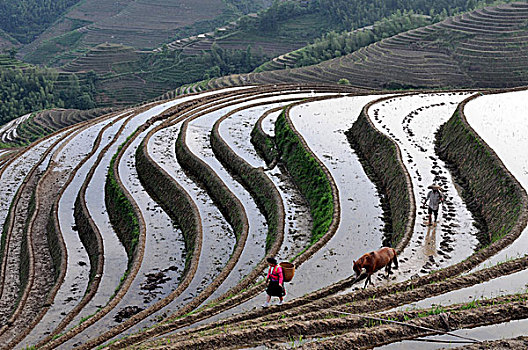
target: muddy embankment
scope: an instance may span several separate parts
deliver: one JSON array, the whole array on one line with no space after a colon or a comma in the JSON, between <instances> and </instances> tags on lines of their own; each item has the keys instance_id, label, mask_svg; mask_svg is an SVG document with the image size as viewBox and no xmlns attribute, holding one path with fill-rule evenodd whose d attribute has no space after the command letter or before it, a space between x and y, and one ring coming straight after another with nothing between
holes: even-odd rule
<instances>
[{"instance_id":1,"label":"muddy embankment","mask_svg":"<svg viewBox=\"0 0 528 350\"><path fill-rule=\"evenodd\" d=\"M297 257L293 262L298 266L307 260L333 236L339 222L339 205L337 188L332 179L329 172L323 164L309 149L299 133L293 127L285 112L283 126L285 130L279 138L288 136L288 139L283 138L283 146L290 145L282 150L282 154L288 155L289 163L285 161L283 163L288 171L292 171L293 167L297 167L296 171L299 171L299 167L309 166L311 168L305 172L315 172L314 167L320 167L320 175L326 178L329 185L331 199L333 203L332 218L330 226L322 237ZM216 304L211 305L203 310L185 315L185 318L173 319L168 323L162 324L151 330L128 338L109 346L113 349L122 348L160 334L192 324L242 303L258 294L264 290L264 285L258 285L231 296ZM316 189L313 183L300 183L293 179L301 192L305 197L308 190L324 192L324 189ZM330 92L340 92L332 88ZM252 317L250 312L248 317Z\"/></svg>"},{"instance_id":2,"label":"muddy embankment","mask_svg":"<svg viewBox=\"0 0 528 350\"><path fill-rule=\"evenodd\" d=\"M467 310L458 310L451 312L438 314L414 319L407 322L410 325L435 329L442 331L451 331L457 329L470 328L520 319L524 319L528 314L528 307L525 300L512 302L485 307L481 307ZM404 325L384 324L376 327L372 327L367 329L359 329L324 341L316 342L302 346L303 349L356 349L369 348L397 341L438 334L431 331L427 331Z\"/></svg>"},{"instance_id":3,"label":"muddy embankment","mask_svg":"<svg viewBox=\"0 0 528 350\"><path fill-rule=\"evenodd\" d=\"M34 312L30 318L32 321L43 305L49 302L43 299L51 292L57 281L48 242L48 236L55 233L47 231L46 226L54 197L50 195L45 201L48 206L45 210L46 214L40 210L39 223L34 225L37 206L36 198L39 184L44 179L44 173L39 168L61 140L55 140L40 157L22 182L11 203L8 214L4 223L0 252L2 263L0 275L0 293L2 300L0 307L0 320L2 324L0 331L6 343L10 340L9 335L3 335L7 332L13 334L13 326L18 330L27 328L29 320L18 320L23 312ZM41 280L46 282L39 284L39 288L28 288L35 273L36 268L42 276ZM25 152L31 152L44 142L57 135L57 132L30 146ZM34 298L30 300L31 307L24 307L32 291L39 301L35 302ZM7 166L17 158L12 158L6 165ZM38 260L35 267L35 250ZM5 166L0 172L6 171ZM59 249L64 248L60 244ZM38 268L44 266L43 270ZM19 337L22 332L18 332Z\"/></svg>"},{"instance_id":4,"label":"muddy embankment","mask_svg":"<svg viewBox=\"0 0 528 350\"><path fill-rule=\"evenodd\" d=\"M503 339L495 341L486 341L479 344L475 344L458 347L457 346L456 350L478 350L501 349L520 350L524 350L528 348L528 336L520 336L520 337L508 339Z\"/></svg>"},{"instance_id":5,"label":"muddy embankment","mask_svg":"<svg viewBox=\"0 0 528 350\"><path fill-rule=\"evenodd\" d=\"M350 312L359 313L386 309L475 284L525 269L528 263L528 258L523 258L508 262L464 276L452 277L470 269L501 249L518 236L526 223L526 195L524 191L503 166L499 159L485 145L457 113L447 124L451 123L459 128L447 134L442 133L444 152L448 149L456 156L459 152L460 142L467 143L466 169L461 171L489 174L488 178L480 183L478 177L472 178L471 186L478 190L485 188L494 196L487 205L502 212L493 216L489 226L501 231L502 227L514 219L514 224L510 226L510 233L489 247L481 250L461 263L423 277L388 286L363 290L345 295L331 296L321 300L321 296L329 296L328 291L319 291L302 299L292 301L280 308L280 319L287 323L291 317L295 318L307 316L312 319L325 318L322 314L317 315L317 311L346 305ZM257 310L244 315L237 315L227 320L217 322L215 326L199 327L196 331L210 330L212 334L220 332L224 329L244 321L251 330L262 329L270 340L274 331L266 334L261 323L277 322L278 317L277 310ZM521 212L516 217L508 216L510 205L497 206L498 196L511 201L513 192L516 199L523 204ZM230 337L222 334L216 337L212 336L210 344L217 344L218 338L222 337L225 345L232 344ZM484 319L489 314L489 310L481 310L477 317ZM481 159L483 152L487 157L485 162L474 162L470 159ZM245 344L251 343L251 332L247 332ZM302 327L299 332L291 332L295 337L304 334ZM498 189L504 182L510 190ZM502 224L492 221L504 217ZM515 317L527 317L517 312ZM294 331L296 322L291 325ZM195 344L191 340L187 345ZM388 340L391 335L385 334ZM464 163L459 165L463 169ZM494 185L490 186L491 181Z\"/></svg>"},{"instance_id":6,"label":"muddy embankment","mask_svg":"<svg viewBox=\"0 0 528 350\"><path fill-rule=\"evenodd\" d=\"M104 246L101 234L97 226L91 217L85 199L87 188L92 179L96 169L107 152L109 148L113 145L120 135L126 124L126 122L117 132L113 139L99 153L95 162L89 170L83 183L81 186L74 204L74 217L76 228L82 243L86 249L90 262L90 276L87 290L82 299L64 318L56 328L56 329L38 343L36 347L40 347L55 338L91 300L97 292L102 275L104 266ZM94 151L90 154L93 156L102 139L102 135L107 128L111 127L112 122L102 129L97 138L94 147ZM131 113L124 113L119 120L129 117Z\"/></svg>"},{"instance_id":7,"label":"muddy embankment","mask_svg":"<svg viewBox=\"0 0 528 350\"><path fill-rule=\"evenodd\" d=\"M489 243L493 243L489 248L496 252L512 242L517 238L526 224L528 216L525 209L527 204L525 191L500 160L493 150L481 139L468 123L463 113L464 107L473 97L463 102L450 120L439 129L437 136L437 152L442 159L453 166L457 175L465 185L464 192L470 195L465 197L484 219L489 230L487 239ZM498 247L494 249L496 241L499 241Z\"/></svg>"},{"instance_id":8,"label":"muddy embankment","mask_svg":"<svg viewBox=\"0 0 528 350\"><path fill-rule=\"evenodd\" d=\"M225 120L238 112L253 106L263 105L265 104L254 104L256 105L238 108L225 115L216 122L211 132L210 139L212 149L216 157L222 164L244 187L250 194L255 201L259 209L266 219L268 226L268 230L266 238L266 253L273 256L277 254L283 241L284 231L285 214L281 196L274 184L268 177L262 168L254 168L248 163L234 152L220 135L219 130L220 124ZM266 261L262 260L245 279L249 282L254 280L260 275L267 265ZM239 283L227 293L230 294L237 294L243 289L247 287L248 283Z\"/></svg>"},{"instance_id":9,"label":"muddy embankment","mask_svg":"<svg viewBox=\"0 0 528 350\"><path fill-rule=\"evenodd\" d=\"M59 201L65 188L69 185L73 177L84 161L77 165L71 172L58 174L54 172L55 160L52 159L30 200L29 205L25 202L26 210L35 211L35 214L30 213L26 216L28 221L24 224L25 236L24 242L26 246L24 250L25 257L21 254L21 259L28 267L20 270L20 277L29 276L28 280L40 288L30 288L35 297L24 294L21 299L21 303L27 299L39 299L37 303L38 313L30 316L21 315L24 332L18 332L9 347L13 346L27 335L31 330L42 318L52 304L57 293L60 288L66 272L67 255L66 248L58 222L58 215L57 210ZM47 140L62 133L66 135L75 135L75 130L81 131L103 120L109 116L104 116L91 120L85 121L66 131L62 130L49 135L39 142ZM43 155L38 164L42 163L45 157L62 141L62 145L54 153L58 153L69 143L61 138L54 142ZM70 174L67 180L60 188L56 188L60 178L64 178ZM41 281L43 277L47 284L53 283L48 291L45 286ZM29 180L25 179L21 187L26 188ZM30 244L29 239L30 234L35 236ZM96 144L90 154L95 153ZM24 310L31 309L27 306L23 306ZM27 178L32 178L33 170ZM41 198L40 202L36 203L36 198ZM45 297L45 301L40 300Z\"/></svg>"},{"instance_id":10,"label":"muddy embankment","mask_svg":"<svg viewBox=\"0 0 528 350\"><path fill-rule=\"evenodd\" d=\"M182 231L184 237L186 254L184 276L189 270L195 249L200 247L201 233L201 226L198 211L193 201L184 189L175 182L171 178L167 173L152 160L147 151L148 136L137 149L135 157L138 175L142 185L149 194L173 220L175 220Z\"/></svg>"},{"instance_id":11,"label":"muddy embankment","mask_svg":"<svg viewBox=\"0 0 528 350\"><path fill-rule=\"evenodd\" d=\"M275 146L274 138L266 134L262 128L262 123L265 118L272 113L279 111L279 110L283 108L276 108L268 111L261 116L255 125L251 132L251 141L258 155L265 161L267 165L271 168L275 165L278 160L278 152Z\"/></svg>"},{"instance_id":12,"label":"muddy embankment","mask_svg":"<svg viewBox=\"0 0 528 350\"><path fill-rule=\"evenodd\" d=\"M412 185L410 176L403 164L400 151L396 143L379 131L372 123L368 115L368 111L371 106L388 98L382 98L366 105L351 128L346 132L349 142L358 155L361 162L366 170L368 176L378 189L379 193L383 194L382 203L385 203L384 210L390 212L390 220L391 236L387 238L398 253L402 251L410 240L413 230L416 211Z\"/></svg>"},{"instance_id":13,"label":"muddy embankment","mask_svg":"<svg viewBox=\"0 0 528 350\"><path fill-rule=\"evenodd\" d=\"M528 295L524 294L511 297L501 297L476 303L466 304L459 304L447 307L434 307L429 309L391 312L374 316L380 319L384 319L402 322L406 322L409 326L381 322L362 317L355 313L349 314L342 314L338 312L348 310L324 310L324 317L314 320L299 320L295 322L278 322L280 318L271 322L261 322L255 327L247 327L234 325L215 330L209 333L185 339L171 339L154 341L141 349L151 348L156 349L161 348L170 349L239 348L267 344L270 348L274 348L273 344L279 344L301 339L316 338L323 338L316 342L307 344L302 348L333 349L356 349L366 347L378 346L391 342L436 334L432 331L425 331L411 326L415 325L439 330L439 333L456 329L486 325L524 318L528 311L526 300Z\"/></svg>"},{"instance_id":14,"label":"muddy embankment","mask_svg":"<svg viewBox=\"0 0 528 350\"><path fill-rule=\"evenodd\" d=\"M140 132L151 126L153 122L158 120L164 116L159 115L150 119L134 132L118 149L112 158L105 182L105 202L111 224L119 239L125 248L128 258L128 267L115 294L103 308L80 324L64 333L60 337L50 340L41 346L42 349L53 349L79 334L102 318L116 306L127 292L136 276L140 268L144 253L145 238L145 223L138 206L121 181L118 171L118 165L125 149ZM117 140L127 124L125 121L111 143L107 145L99 155L95 165L91 169L88 178L82 186L88 185L95 169L112 144ZM154 103L137 109L133 113L136 115L154 107ZM98 250L98 255L103 253L102 245ZM88 210L84 215L89 216Z\"/></svg>"}]
</instances>

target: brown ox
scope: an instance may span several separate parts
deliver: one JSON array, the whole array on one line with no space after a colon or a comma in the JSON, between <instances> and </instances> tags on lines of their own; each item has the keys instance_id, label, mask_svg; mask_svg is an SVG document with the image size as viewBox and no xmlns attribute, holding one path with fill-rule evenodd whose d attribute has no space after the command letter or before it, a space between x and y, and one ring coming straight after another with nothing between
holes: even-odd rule
<instances>
[{"instance_id":1,"label":"brown ox","mask_svg":"<svg viewBox=\"0 0 528 350\"><path fill-rule=\"evenodd\" d=\"M394 268L397 269L398 267L397 255L395 250L392 248L384 247L379 250L367 253L360 257L357 261L353 261L353 269L356 274L356 278L359 278L361 274L363 269L365 269L368 276L365 283L364 288L370 283L373 284L371 281L371 275L382 268L386 266L387 280L391 271L391 263L394 262Z\"/></svg>"}]
</instances>

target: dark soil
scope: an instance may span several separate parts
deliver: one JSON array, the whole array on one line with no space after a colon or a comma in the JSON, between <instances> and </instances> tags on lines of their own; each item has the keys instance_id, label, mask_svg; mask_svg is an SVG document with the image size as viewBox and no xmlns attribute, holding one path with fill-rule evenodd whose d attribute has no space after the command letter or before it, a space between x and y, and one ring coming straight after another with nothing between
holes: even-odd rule
<instances>
[{"instance_id":1,"label":"dark soil","mask_svg":"<svg viewBox=\"0 0 528 350\"><path fill-rule=\"evenodd\" d=\"M522 336L517 338L509 339L505 339L494 341L486 341L480 344L467 345L465 346L454 348L460 350L492 350L490 349L499 350L505 349L516 350L524 350L528 349L528 336Z\"/></svg>"},{"instance_id":2,"label":"dark soil","mask_svg":"<svg viewBox=\"0 0 528 350\"><path fill-rule=\"evenodd\" d=\"M142 311L143 309L137 306L127 306L119 311L114 317L114 320L119 323L120 323L124 320L129 318L138 313Z\"/></svg>"}]
</instances>

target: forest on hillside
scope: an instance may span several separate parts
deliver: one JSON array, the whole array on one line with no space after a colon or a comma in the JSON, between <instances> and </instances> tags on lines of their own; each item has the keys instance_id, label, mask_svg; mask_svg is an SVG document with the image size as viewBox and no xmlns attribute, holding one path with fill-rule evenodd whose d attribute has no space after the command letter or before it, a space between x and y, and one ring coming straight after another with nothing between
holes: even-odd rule
<instances>
[{"instance_id":1,"label":"forest on hillside","mask_svg":"<svg viewBox=\"0 0 528 350\"><path fill-rule=\"evenodd\" d=\"M272 33L278 29L283 21L307 14L315 14L327 20L329 26L334 30L353 30L364 26L371 25L375 22L390 16L398 11L403 12L411 12L444 18L462 12L474 9L478 6L497 2L492 0L312 0L307 2L291 1L274 1L271 7L261 12L259 18L247 17L242 20L241 24L244 30L263 31Z\"/></svg>"},{"instance_id":2,"label":"forest on hillside","mask_svg":"<svg viewBox=\"0 0 528 350\"><path fill-rule=\"evenodd\" d=\"M0 0L0 28L25 45L30 42L38 35L42 32L71 6L79 2L81 0L19 0L15 1L9 0Z\"/></svg>"},{"instance_id":3,"label":"forest on hillside","mask_svg":"<svg viewBox=\"0 0 528 350\"><path fill-rule=\"evenodd\" d=\"M372 43L409 30L425 26L434 23L437 19L430 16L416 14L412 11L402 13L398 10L396 13L379 21L375 22L372 27L364 28L350 32L346 31L341 32L331 31L322 35L320 38L315 39L313 43L291 53L288 57L288 63L281 67L280 64L269 61L255 70L255 72L285 68L295 68L313 65L338 57L349 54Z\"/></svg>"},{"instance_id":4,"label":"forest on hillside","mask_svg":"<svg viewBox=\"0 0 528 350\"><path fill-rule=\"evenodd\" d=\"M60 80L56 71L49 69L33 67L23 69L19 67L9 68L2 68L0 67L0 120L0 124L5 123L19 116L40 110L59 107L60 108L90 109L95 107L94 98L95 92L95 82L96 78L94 74L88 74L81 82L76 75L72 74L65 76Z\"/></svg>"},{"instance_id":5,"label":"forest on hillside","mask_svg":"<svg viewBox=\"0 0 528 350\"><path fill-rule=\"evenodd\" d=\"M92 73L80 79L76 74L64 79L65 73L45 68L23 68L0 64L2 106L0 110L0 121L5 122L26 113L49 107L85 108L100 107L96 102L100 94L108 94L108 86L112 86L111 99L105 98L105 103L135 103L156 97L165 91L175 89L182 85L227 75L251 72L272 58L266 51L260 48L259 40L273 38L282 42L301 46L309 40L310 44L301 50L294 66L306 66L347 54L376 41L395 34L440 20L450 15L473 9L497 1L485 0L316 0L301 1L297 0L275 1L226 0L227 5L233 13L243 14L260 10L258 16L241 16L234 34L243 39L254 38L257 42L249 45L244 49L224 46L221 40L203 51L185 55L181 50L170 51L165 48L161 51L142 55L139 61L130 63L128 70L123 69L98 76ZM22 43L27 43L45 30L79 0L28 0L14 1L0 0L0 28ZM114 88L127 76L145 83L140 93L129 95L141 100L120 100L120 92ZM352 32L358 28L375 24L374 28L364 31ZM12 49L9 55L13 56L17 53Z\"/></svg>"}]
</instances>

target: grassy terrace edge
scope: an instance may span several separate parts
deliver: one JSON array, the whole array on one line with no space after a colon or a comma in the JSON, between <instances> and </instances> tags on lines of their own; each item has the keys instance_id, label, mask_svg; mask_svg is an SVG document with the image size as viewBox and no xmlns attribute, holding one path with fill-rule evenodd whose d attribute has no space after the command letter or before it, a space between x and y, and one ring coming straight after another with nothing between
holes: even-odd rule
<instances>
[{"instance_id":1,"label":"grassy terrace edge","mask_svg":"<svg viewBox=\"0 0 528 350\"><path fill-rule=\"evenodd\" d=\"M466 137L469 143L477 150L484 151L488 156L488 161L494 168L495 174L501 172L503 177L501 183L510 182L510 190L516 193L521 204L520 211L514 218L510 216L511 222L510 230L506 233L503 229L498 231L504 233L503 237L497 236L497 241L490 246L477 252L464 261L458 264L412 281L410 280L387 287L364 290L348 295L336 296L316 301L324 309L336 304L347 305L361 301L369 301L358 306L360 309L353 308L357 312L368 312L377 306L371 304L376 300L376 304L380 303L380 307L386 308L395 307L404 303L422 299L421 294L426 292L428 296L438 295L447 291L468 287L507 274L511 274L525 268L528 263L528 258L522 258L511 261L466 275L455 276L474 267L514 241L526 225L528 214L527 208L528 198L524 190L504 166L500 160L470 127L464 117L459 123L470 136ZM232 318L241 321L265 315L265 311L259 310L251 313L251 318L241 315ZM302 305L306 302L292 301L291 307ZM458 139L452 133L446 142L449 146L450 141ZM288 303L281 308L282 314L289 311ZM225 326L226 322L217 322L216 327ZM498 193L509 194L508 190L502 189ZM317 293L308 298L314 302ZM486 184L476 182L475 187L482 186ZM461 112L466 101L458 107ZM461 118L455 113L454 118ZM496 224L500 228L504 228L500 224ZM471 172L471 166L466 169ZM260 322L267 320L260 318Z\"/></svg>"},{"instance_id":2,"label":"grassy terrace edge","mask_svg":"<svg viewBox=\"0 0 528 350\"><path fill-rule=\"evenodd\" d=\"M117 177L116 160L124 146L128 143L128 138L124 143L119 146L116 152L113 156L107 174L105 186L105 201L110 221L119 239L125 248L128 258L128 265L127 272L130 268L138 241L140 233L139 221L133 206L128 199L125 193L118 182Z\"/></svg>"},{"instance_id":3,"label":"grassy terrace edge","mask_svg":"<svg viewBox=\"0 0 528 350\"><path fill-rule=\"evenodd\" d=\"M279 116L275 124L276 130L276 146L283 162L287 168L290 175L308 202L313 222L310 243L310 247L328 232L333 221L334 213L334 195L330 181L323 169L312 153L306 149L298 134L294 130L293 126L286 116L290 109L286 108Z\"/></svg>"},{"instance_id":4,"label":"grassy terrace edge","mask_svg":"<svg viewBox=\"0 0 528 350\"><path fill-rule=\"evenodd\" d=\"M399 148L393 141L378 130L372 123L368 115L368 111L371 106L382 101L393 97L385 97L371 102L365 106L351 128L346 133L349 142L359 156L360 161L366 169L370 169L368 175L372 182L376 184L380 193L384 194L389 203L392 230L391 245L400 253L408 243L412 234L415 217L415 203L412 185L409 175L402 161Z\"/></svg>"},{"instance_id":5,"label":"grassy terrace edge","mask_svg":"<svg viewBox=\"0 0 528 350\"><path fill-rule=\"evenodd\" d=\"M254 126L252 130L250 135L251 139L250 139L258 155L265 161L268 166L272 167L273 162L278 159L278 154L277 150L275 146L274 138L273 138L266 134L262 128L262 123L265 118L270 114L274 112L274 110L270 110L265 113Z\"/></svg>"},{"instance_id":6,"label":"grassy terrace edge","mask_svg":"<svg viewBox=\"0 0 528 350\"><path fill-rule=\"evenodd\" d=\"M464 114L464 108L467 103L480 95L475 95L464 101L453 115L448 122L441 126L437 134L436 145L437 151L442 159L455 167L457 174L467 185L464 192L468 191L471 198L476 205L478 211L483 217L489 229L487 240L489 244L496 242L513 231L519 219L526 221L527 216L521 209L527 205L521 186L500 160L493 150L484 142L472 128L467 121Z\"/></svg>"},{"instance_id":7,"label":"grassy terrace edge","mask_svg":"<svg viewBox=\"0 0 528 350\"><path fill-rule=\"evenodd\" d=\"M266 252L269 252L276 240L279 234L279 230L283 231L284 227L284 210L281 197L273 183L264 172L262 168L254 168L248 163L234 152L223 139L219 132L220 123L240 109L236 109L223 117L216 122L211 132L210 137L212 149L218 159L227 170L237 178L248 191L254 199L257 205L265 217L268 224L268 231L266 239Z\"/></svg>"},{"instance_id":8,"label":"grassy terrace edge","mask_svg":"<svg viewBox=\"0 0 528 350\"><path fill-rule=\"evenodd\" d=\"M210 135L210 140L212 149L216 157L222 164L243 186L250 194L265 218L268 225L268 231L266 237L266 245L265 250L266 254L274 255L278 253L283 240L284 233L285 215L282 199L277 189L262 168L254 168L242 158L237 155L229 146L221 136L219 130L220 124L229 117L240 111L253 106L262 105L267 103L258 103L254 105L238 108L221 117L214 125ZM266 260L261 260L253 270L244 278L245 282L239 282L235 287L231 288L229 294L233 294L238 293L245 288L260 275L267 265Z\"/></svg>"}]
</instances>

